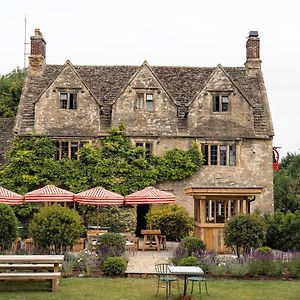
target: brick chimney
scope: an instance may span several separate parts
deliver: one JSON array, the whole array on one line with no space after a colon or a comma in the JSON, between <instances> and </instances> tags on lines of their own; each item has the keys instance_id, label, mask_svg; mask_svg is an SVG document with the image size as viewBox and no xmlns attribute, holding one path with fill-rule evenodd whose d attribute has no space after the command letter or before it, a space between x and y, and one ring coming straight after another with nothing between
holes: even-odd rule
<instances>
[{"instance_id":1,"label":"brick chimney","mask_svg":"<svg viewBox=\"0 0 300 300\"><path fill-rule=\"evenodd\" d=\"M250 31L249 36L246 43L246 56L247 54L245 66L249 75L256 75L261 68L260 51L260 40L258 36L258 32L256 31Z\"/></svg>"},{"instance_id":2,"label":"brick chimney","mask_svg":"<svg viewBox=\"0 0 300 300\"><path fill-rule=\"evenodd\" d=\"M41 29L35 29L35 31L34 36L31 36L31 53L29 57L29 72L35 75L37 75L43 72L46 63L45 59L46 55L46 43L40 30Z\"/></svg>"}]
</instances>

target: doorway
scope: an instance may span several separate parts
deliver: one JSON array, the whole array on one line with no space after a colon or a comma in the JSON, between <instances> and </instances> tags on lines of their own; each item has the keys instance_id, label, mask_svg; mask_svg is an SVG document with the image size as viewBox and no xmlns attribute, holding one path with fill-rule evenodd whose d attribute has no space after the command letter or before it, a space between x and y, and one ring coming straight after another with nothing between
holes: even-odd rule
<instances>
[{"instance_id":1,"label":"doorway","mask_svg":"<svg viewBox=\"0 0 300 300\"><path fill-rule=\"evenodd\" d=\"M143 204L141 205L137 205L137 221L136 232L136 236L141 236L141 229L146 229L146 215L149 211L149 204Z\"/></svg>"}]
</instances>

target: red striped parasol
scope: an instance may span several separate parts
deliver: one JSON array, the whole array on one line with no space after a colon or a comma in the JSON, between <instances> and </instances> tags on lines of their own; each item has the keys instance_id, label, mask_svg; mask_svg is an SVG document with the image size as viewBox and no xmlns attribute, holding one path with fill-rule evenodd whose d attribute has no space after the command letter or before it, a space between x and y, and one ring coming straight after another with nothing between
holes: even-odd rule
<instances>
[{"instance_id":1,"label":"red striped parasol","mask_svg":"<svg viewBox=\"0 0 300 300\"><path fill-rule=\"evenodd\" d=\"M98 205L123 205L124 199L124 197L116 193L107 190L101 187L96 187L94 188L93 188L75 195L75 202L76 200L79 204Z\"/></svg>"},{"instance_id":2,"label":"red striped parasol","mask_svg":"<svg viewBox=\"0 0 300 300\"><path fill-rule=\"evenodd\" d=\"M171 193L163 191L162 191L151 186L147 187L140 191L138 191L129 195L125 196L125 204L129 205L146 204L163 204L174 203L175 201L175 195Z\"/></svg>"},{"instance_id":3,"label":"red striped parasol","mask_svg":"<svg viewBox=\"0 0 300 300\"><path fill-rule=\"evenodd\" d=\"M124 197L116 193L107 190L101 187L96 187L86 191L76 194L74 198L77 203L81 204L92 205L96 205L97 207L97 229L99 226L99 206L101 205L105 206L114 205L118 206L123 205L124 201Z\"/></svg>"},{"instance_id":4,"label":"red striped parasol","mask_svg":"<svg viewBox=\"0 0 300 300\"><path fill-rule=\"evenodd\" d=\"M24 195L24 198L25 202L73 202L74 200L74 193L71 192L57 187L53 185L46 185L45 187L29 192L28 193Z\"/></svg>"},{"instance_id":5,"label":"red striped parasol","mask_svg":"<svg viewBox=\"0 0 300 300\"><path fill-rule=\"evenodd\" d=\"M4 188L0 186L0 203L2 203L10 205L22 204L24 201L23 196L11 191Z\"/></svg>"}]
</instances>

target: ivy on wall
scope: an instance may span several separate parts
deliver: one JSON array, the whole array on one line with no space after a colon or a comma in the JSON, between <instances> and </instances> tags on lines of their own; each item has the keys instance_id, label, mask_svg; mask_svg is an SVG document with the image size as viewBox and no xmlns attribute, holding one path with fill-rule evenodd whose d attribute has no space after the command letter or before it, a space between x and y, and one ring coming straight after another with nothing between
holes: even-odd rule
<instances>
[{"instance_id":1,"label":"ivy on wall","mask_svg":"<svg viewBox=\"0 0 300 300\"><path fill-rule=\"evenodd\" d=\"M163 156L146 156L144 148L134 146L126 134L125 125L121 125L111 130L110 135L100 140L101 147L86 145L79 151L80 160L63 159L59 161L54 160L55 148L50 139L46 137L17 138L13 144L8 161L0 171L0 185L22 194L48 184L53 184L59 187L65 188L75 193L97 186L101 186L109 190L125 195L141 189L147 186L171 180L179 180L192 175L203 165L203 157L197 145L193 143L191 149L185 151L177 149L168 150Z\"/></svg>"}]
</instances>

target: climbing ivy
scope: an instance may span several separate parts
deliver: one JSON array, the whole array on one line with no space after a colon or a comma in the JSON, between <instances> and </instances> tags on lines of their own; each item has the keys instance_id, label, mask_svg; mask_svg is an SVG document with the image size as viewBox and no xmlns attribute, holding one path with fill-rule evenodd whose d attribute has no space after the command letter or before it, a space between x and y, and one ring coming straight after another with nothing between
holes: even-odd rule
<instances>
[{"instance_id":1,"label":"climbing ivy","mask_svg":"<svg viewBox=\"0 0 300 300\"><path fill-rule=\"evenodd\" d=\"M8 162L0 171L0 185L20 193L24 193L47 184L51 184L68 189L76 193L97 186L101 186L109 190L125 195L141 189L147 186L171 180L180 180L195 173L203 165L203 157L195 142L188 151L176 149L169 150L162 156L146 155L143 147L137 147L132 144L130 139L126 134L126 129L124 125L120 126L111 130L110 135L101 139L99 147L86 144L79 152L80 160L73 160L65 159L58 161L54 160L55 147L48 137L41 137L20 138L16 139L11 150Z\"/></svg>"}]
</instances>

